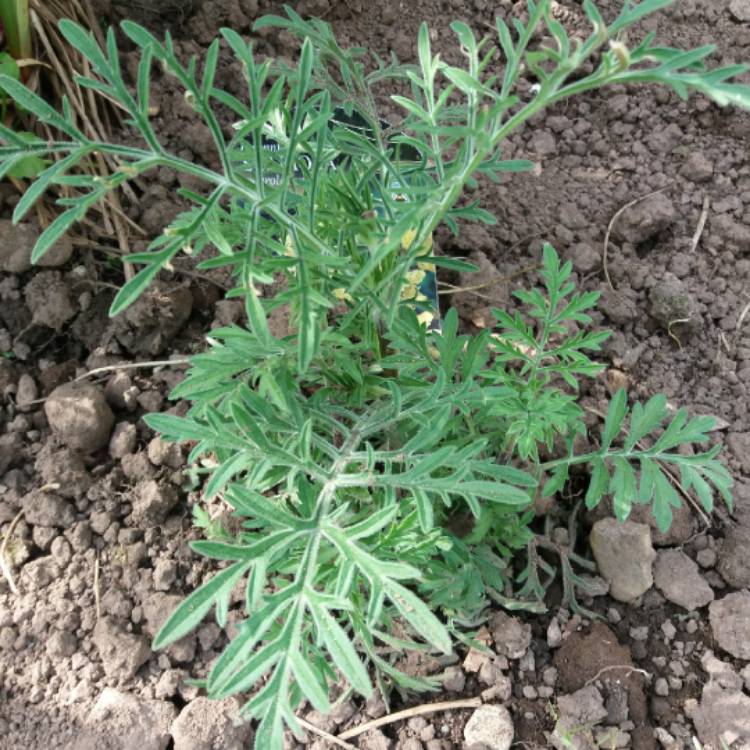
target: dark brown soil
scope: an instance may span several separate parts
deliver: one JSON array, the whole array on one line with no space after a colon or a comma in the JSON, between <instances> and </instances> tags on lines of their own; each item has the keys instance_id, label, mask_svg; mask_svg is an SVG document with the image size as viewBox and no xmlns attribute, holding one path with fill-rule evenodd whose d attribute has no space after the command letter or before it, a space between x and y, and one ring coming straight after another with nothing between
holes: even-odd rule
<instances>
[{"instance_id":1,"label":"dark brown soil","mask_svg":"<svg viewBox=\"0 0 750 750\"><path fill-rule=\"evenodd\" d=\"M162 655L149 652L150 637L181 595L195 587L209 566L190 553L192 489L181 449L160 444L140 418L146 412L170 408L165 396L182 375L181 366L119 371L95 379L105 397L91 407L115 416L115 438L84 458L55 441L40 399L85 370L122 361L179 357L199 349L210 326L236 319L242 309L221 300L221 279L199 278L187 268L165 276L143 301L116 322L104 319L121 271L83 243L60 268L0 273L0 355L0 407L0 540L23 508L7 547L18 593L0 576L0 748L126 747L115 739L87 738L81 727L106 686L181 709L200 694L185 678L203 676L227 637L210 622ZM466 227L458 239L439 231L441 252L471 255L501 280L487 299L467 296L454 300L468 328L487 325L487 306L508 301L508 275L520 286L548 240L573 263L578 284L604 292L594 324L615 330L603 356L609 372L586 389L586 405L600 413L613 386L625 383L632 399L664 391L672 404L722 419L715 438L725 444L724 458L737 481L735 519L719 509L708 528L694 513L683 511L673 531L656 544L682 548L697 561L717 597L748 586L750 509L750 237L750 115L696 97L685 103L667 90L617 87L595 93L548 110L509 140L503 156L536 160L537 169L499 184L480 184L476 197L499 218L495 227ZM593 624L564 610L524 618L531 626L531 646L522 658L479 660L463 652L445 681L444 699L479 695L510 707L519 743L545 747L555 726L557 698L594 684L607 702L610 718L635 748L656 748L655 728L669 733L677 747L689 747L694 728L687 715L707 678L701 662L709 648L718 652L705 610L689 614L652 589L635 604L622 605L604 595L585 603L609 622ZM457 53L448 22L460 17L481 31L525 4L474 0L363 3L359 0L304 0L294 7L330 21L342 42L414 62L418 24L426 19L434 33L433 46L448 58ZM280 10L282 4L252 0L132 3L97 2L102 19L135 18L157 32L172 31L182 54L201 54L221 25L248 35L255 17ZM718 43L713 63L750 60L750 28L715 0L683 0L638 30L658 28L660 41L674 47ZM468 710L402 721L359 739L359 747L443 750L461 747ZM157 128L172 149L195 160L213 160L207 137L169 78L156 78ZM175 176L163 171L147 184L139 202L125 209L151 236L178 211ZM307 714L308 719L334 734L385 712L383 704L346 702L333 721ZM257 36L258 54L294 58L296 46L286 33ZM217 82L239 95L240 78L235 64L222 56ZM580 4L566 0L557 9L570 30L582 25ZM8 218L17 195L6 184L0 187L0 218ZM614 214L633 201L614 224L607 249L603 240ZM598 5L611 17L621 2L605 0ZM692 240L703 212L708 217L697 243ZM305 747L329 747L311 733ZM399 115L384 96L384 117ZM559 644L548 634L555 626L562 631ZM421 666L442 672L445 663ZM655 689L661 677L669 692Z\"/></svg>"}]
</instances>

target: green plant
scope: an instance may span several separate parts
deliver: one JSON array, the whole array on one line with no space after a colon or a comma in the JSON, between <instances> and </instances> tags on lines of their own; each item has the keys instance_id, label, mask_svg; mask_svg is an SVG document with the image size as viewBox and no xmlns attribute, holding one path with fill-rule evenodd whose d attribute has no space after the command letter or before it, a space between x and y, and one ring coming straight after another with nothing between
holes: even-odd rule
<instances>
[{"instance_id":1,"label":"green plant","mask_svg":"<svg viewBox=\"0 0 750 750\"><path fill-rule=\"evenodd\" d=\"M0 0L0 21L4 35L8 53L16 60L33 58L33 53L30 26L29 4L28 0Z\"/></svg>"},{"instance_id":2,"label":"green plant","mask_svg":"<svg viewBox=\"0 0 750 750\"><path fill-rule=\"evenodd\" d=\"M233 589L244 580L245 606L236 636L213 667L204 685L214 698L252 691L242 715L258 717L257 748L281 748L284 727L299 731L293 712L303 699L325 712L337 670L358 693L370 694L373 674L379 688L436 689L437 680L412 678L398 667L403 649L450 651L492 599L508 607L540 607L552 568L536 552L532 500L561 491L574 464L591 467L587 506L611 493L618 518L626 518L633 503L650 503L662 529L679 500L662 467L671 463L707 509L716 491L730 504L730 476L717 460L717 447L685 457L677 448L686 443L706 443L712 419L668 413L663 396L629 408L624 391L613 397L598 449L579 456L573 440L586 429L576 395L579 380L602 369L591 360L607 333L569 330L589 323L597 293L577 293L552 246L544 245L541 289L516 293L524 312L496 311L497 332L463 335L455 311L446 313L441 332L429 331L413 305L420 277L435 266L467 270L465 261L432 254L432 231L443 221L457 231L459 220L494 221L477 203L460 204L463 189L477 178L527 169L530 162L501 160L502 140L545 106L608 83L663 83L682 95L699 90L720 104L750 105L750 88L729 81L746 67L703 68L712 46L688 52L653 46L653 34L630 50L622 35L627 28L669 1L629 3L608 27L590 1L583 3L594 30L585 42L571 42L542 0L528 3L528 20L510 29L499 19L496 32L505 67L496 74L498 51L462 23L453 23L467 65L449 66L432 53L426 26L418 33L419 66L365 58L362 50L341 50L326 23L304 20L291 10L257 24L283 26L304 39L296 69L257 63L249 45L231 29L221 33L242 65L249 93L245 102L214 85L220 42L212 43L201 71L195 58L183 66L169 37L162 44L139 25L124 22L123 31L143 51L133 94L123 80L113 31L103 51L81 27L63 21L62 32L88 59L96 76L78 81L120 102L144 140L143 148L90 140L73 124L66 109L60 114L10 77L0 77L0 87L68 140L26 142L3 127L0 172L29 155L62 155L29 188L13 212L19 222L50 184L69 185L83 191L39 238L32 257L37 260L107 192L155 167L169 167L205 181L207 193L182 191L194 205L130 262L143 266L112 302L113 315L125 309L180 252L205 255L201 268L230 267L237 285L228 295L244 299L249 324L212 331L205 352L194 357L188 375L171 396L192 403L188 416L150 415L147 422L167 439L193 442L190 462L204 461L206 499L221 496L243 524L228 540L200 510L196 519L213 537L193 544L197 553L229 564L189 596L158 633L154 647L163 647L190 632L215 606L217 623L226 625ZM219 171L175 157L162 146L149 118L150 70L155 60L184 87L186 101L201 116L214 141ZM397 129L385 128L377 116L373 87L386 82L412 91L392 98L407 112ZM117 158L120 168L105 180L79 174L75 166L94 152ZM336 106L363 117L372 134L335 123ZM567 585L582 585L571 565L587 563L568 550L560 556ZM268 318L283 308L289 314L289 332L274 336ZM240 122L231 138L221 129L219 112L231 112ZM532 71L538 85L527 94L518 86L523 70ZM514 581L513 559L527 551L529 562ZM552 47L530 44L539 29L550 35ZM588 62L594 72L575 75Z\"/></svg>"}]
</instances>

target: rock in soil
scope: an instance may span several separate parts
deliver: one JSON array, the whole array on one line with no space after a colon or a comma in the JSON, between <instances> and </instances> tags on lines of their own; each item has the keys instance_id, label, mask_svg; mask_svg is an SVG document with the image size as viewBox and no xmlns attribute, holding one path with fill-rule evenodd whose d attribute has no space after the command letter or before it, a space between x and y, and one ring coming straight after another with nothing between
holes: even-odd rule
<instances>
[{"instance_id":1,"label":"rock in soil","mask_svg":"<svg viewBox=\"0 0 750 750\"><path fill-rule=\"evenodd\" d=\"M610 518L597 521L592 528L590 539L592 549L600 574L610 585L610 595L619 601L626 602L633 601L647 591L653 584L652 565L655 555L651 540L650 528L646 525L628 521L622 522Z\"/></svg>"},{"instance_id":2,"label":"rock in soil","mask_svg":"<svg viewBox=\"0 0 750 750\"><path fill-rule=\"evenodd\" d=\"M32 314L32 322L36 325L45 326L60 332L67 321L74 317L77 311L69 286L60 273L55 271L45 271L35 274L25 289L25 295L26 303Z\"/></svg>"},{"instance_id":3,"label":"rock in soil","mask_svg":"<svg viewBox=\"0 0 750 750\"><path fill-rule=\"evenodd\" d=\"M716 748L731 747L750 748L750 697L743 694L741 690L723 688L712 681L704 687L699 705L686 707L688 715L693 721L698 737L704 745Z\"/></svg>"},{"instance_id":4,"label":"rock in soil","mask_svg":"<svg viewBox=\"0 0 750 750\"><path fill-rule=\"evenodd\" d=\"M176 711L173 705L166 701L144 700L138 697L109 688L105 688L87 718L83 732L66 750L166 750L170 740L169 729Z\"/></svg>"},{"instance_id":5,"label":"rock in soil","mask_svg":"<svg viewBox=\"0 0 750 750\"><path fill-rule=\"evenodd\" d=\"M698 315L695 311L690 292L684 283L672 273L666 272L661 280L651 290L649 297L650 305L649 309L650 315L666 329L683 331L695 328L698 321Z\"/></svg>"},{"instance_id":6,"label":"rock in soil","mask_svg":"<svg viewBox=\"0 0 750 750\"><path fill-rule=\"evenodd\" d=\"M613 227L612 234L616 239L635 245L645 242L655 236L675 222L677 214L674 204L664 193L658 193L647 200L640 201L626 210L619 218Z\"/></svg>"},{"instance_id":7,"label":"rock in soil","mask_svg":"<svg viewBox=\"0 0 750 750\"><path fill-rule=\"evenodd\" d=\"M26 495L22 500L22 504L24 511L24 516L27 522L36 526L57 528L67 528L75 522L75 511L72 505L54 493L35 490Z\"/></svg>"},{"instance_id":8,"label":"rock in soil","mask_svg":"<svg viewBox=\"0 0 750 750\"><path fill-rule=\"evenodd\" d=\"M709 604L714 598L713 591L701 574L698 565L682 551L677 549L668 549L659 551L654 566L654 577L655 585L668 600L688 610L696 610Z\"/></svg>"},{"instance_id":9,"label":"rock in soil","mask_svg":"<svg viewBox=\"0 0 750 750\"><path fill-rule=\"evenodd\" d=\"M558 688L565 693L574 693L596 680L605 695L605 707L611 704L613 712L625 713L625 698L627 698L627 712L630 720L645 734L649 734L645 680L643 675L635 669L629 649L619 643L614 633L604 623L595 623L588 633L574 632L554 655L553 664L558 670Z\"/></svg>"},{"instance_id":10,"label":"rock in soil","mask_svg":"<svg viewBox=\"0 0 750 750\"><path fill-rule=\"evenodd\" d=\"M136 526L147 528L163 523L168 513L178 503L179 498L175 489L168 485L160 484L154 480L149 480L139 485L136 490L136 498L133 504L132 517L133 522Z\"/></svg>"},{"instance_id":11,"label":"rock in soil","mask_svg":"<svg viewBox=\"0 0 750 750\"><path fill-rule=\"evenodd\" d=\"M464 737L467 747L477 745L488 748L488 750L509 750L514 739L514 724L508 709L500 705L484 705L474 711L464 729Z\"/></svg>"},{"instance_id":12,"label":"rock in soil","mask_svg":"<svg viewBox=\"0 0 750 750\"><path fill-rule=\"evenodd\" d=\"M709 617L714 638L721 648L736 658L750 660L750 592L744 590L729 594L721 599L711 603L709 610Z\"/></svg>"},{"instance_id":13,"label":"rock in soil","mask_svg":"<svg viewBox=\"0 0 750 750\"><path fill-rule=\"evenodd\" d=\"M95 452L108 444L115 419L111 410L106 401L102 390L96 386L87 384L65 384L55 389L50 395L45 403L45 414L53 431L63 444L70 448L87 453Z\"/></svg>"},{"instance_id":14,"label":"rock in soil","mask_svg":"<svg viewBox=\"0 0 750 750\"><path fill-rule=\"evenodd\" d=\"M102 617L96 625L94 631L94 643L98 650L105 672L110 679L124 682L134 677L138 670L148 659L151 652L148 641L145 637L128 633L118 626L114 620L108 617Z\"/></svg>"},{"instance_id":15,"label":"rock in soil","mask_svg":"<svg viewBox=\"0 0 750 750\"><path fill-rule=\"evenodd\" d=\"M116 337L120 343L132 352L155 356L163 352L188 319L192 310L193 299L189 290L183 286L172 287L157 281L132 305L114 319L113 324Z\"/></svg>"},{"instance_id":16,"label":"rock in soil","mask_svg":"<svg viewBox=\"0 0 750 750\"><path fill-rule=\"evenodd\" d=\"M501 611L495 614L490 622L490 629L495 645L496 652L500 655L512 659L519 659L526 653L531 641L531 629L530 625Z\"/></svg>"},{"instance_id":17,"label":"rock in soil","mask_svg":"<svg viewBox=\"0 0 750 750\"><path fill-rule=\"evenodd\" d=\"M609 715L604 703L604 699L600 691L593 685L589 685L569 695L563 695L558 698L557 703L560 718L570 719L575 724L589 724L594 725L602 722Z\"/></svg>"},{"instance_id":18,"label":"rock in soil","mask_svg":"<svg viewBox=\"0 0 750 750\"><path fill-rule=\"evenodd\" d=\"M174 750L212 750L219 747L223 750L245 750L250 744L251 727L249 723L237 723L240 703L235 697L217 701L200 696L186 705L171 726L171 731L174 741Z\"/></svg>"},{"instance_id":19,"label":"rock in soil","mask_svg":"<svg viewBox=\"0 0 750 750\"><path fill-rule=\"evenodd\" d=\"M718 571L727 583L734 588L750 588L750 526L730 526L719 547L718 554Z\"/></svg>"},{"instance_id":20,"label":"rock in soil","mask_svg":"<svg viewBox=\"0 0 750 750\"><path fill-rule=\"evenodd\" d=\"M28 223L14 225L12 221L7 219L0 219L0 236L2 240L0 244L0 271L8 273L22 273L32 268L31 254L39 234L38 228ZM63 235L36 264L43 267L53 267L60 266L67 262L72 255L73 247L70 235Z\"/></svg>"},{"instance_id":21,"label":"rock in soil","mask_svg":"<svg viewBox=\"0 0 750 750\"><path fill-rule=\"evenodd\" d=\"M732 0L729 4L729 10L734 19L740 22L750 22L750 0Z\"/></svg>"}]
</instances>

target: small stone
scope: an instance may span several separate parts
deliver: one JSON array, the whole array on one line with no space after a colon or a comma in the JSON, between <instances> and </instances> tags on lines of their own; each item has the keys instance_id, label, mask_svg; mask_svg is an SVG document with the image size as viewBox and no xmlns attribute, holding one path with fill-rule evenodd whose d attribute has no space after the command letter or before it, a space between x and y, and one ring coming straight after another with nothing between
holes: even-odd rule
<instances>
[{"instance_id":1,"label":"small stone","mask_svg":"<svg viewBox=\"0 0 750 750\"><path fill-rule=\"evenodd\" d=\"M65 747L71 750L150 750L166 750L170 740L170 726L176 713L174 706L170 702L147 700L109 688L105 688L87 718L84 726L71 745Z\"/></svg>"},{"instance_id":2,"label":"small stone","mask_svg":"<svg viewBox=\"0 0 750 750\"><path fill-rule=\"evenodd\" d=\"M37 385L33 377L24 372L20 377L18 382L16 394L16 403L21 408L29 404L37 399L39 394Z\"/></svg>"},{"instance_id":3,"label":"small stone","mask_svg":"<svg viewBox=\"0 0 750 750\"><path fill-rule=\"evenodd\" d=\"M33 248L39 236L39 229L30 223L14 224L10 219L0 219L0 234L3 238L0 248L0 271L17 274L22 273L32 268L31 257ZM43 267L53 267L63 265L72 255L73 247L70 237L64 234L42 257L36 264Z\"/></svg>"},{"instance_id":4,"label":"small stone","mask_svg":"<svg viewBox=\"0 0 750 750\"><path fill-rule=\"evenodd\" d=\"M614 624L618 624L622 620L622 616L616 608L610 607L607 611L607 618L610 623Z\"/></svg>"},{"instance_id":5,"label":"small stone","mask_svg":"<svg viewBox=\"0 0 750 750\"><path fill-rule=\"evenodd\" d=\"M562 631L560 624L557 618L553 618L547 628L547 643L550 648L556 648L560 646L563 640Z\"/></svg>"},{"instance_id":6,"label":"small stone","mask_svg":"<svg viewBox=\"0 0 750 750\"><path fill-rule=\"evenodd\" d=\"M497 653L511 659L519 659L525 654L529 647L531 640L531 626L518 618L508 615L504 612L500 611L493 616L489 624Z\"/></svg>"},{"instance_id":7,"label":"small stone","mask_svg":"<svg viewBox=\"0 0 750 750\"><path fill-rule=\"evenodd\" d=\"M743 223L737 222L728 214L719 214L711 218L710 223L711 232L716 234L719 238L734 246L741 252L746 252L750 251L750 228Z\"/></svg>"},{"instance_id":8,"label":"small stone","mask_svg":"<svg viewBox=\"0 0 750 750\"><path fill-rule=\"evenodd\" d=\"M750 0L732 0L729 4L729 10L734 19L740 22L750 22Z\"/></svg>"},{"instance_id":9,"label":"small stone","mask_svg":"<svg viewBox=\"0 0 750 750\"><path fill-rule=\"evenodd\" d=\"M75 510L71 504L53 492L46 492L39 490L34 490L22 498L22 505L26 522L38 526L54 528L69 528L75 521Z\"/></svg>"},{"instance_id":10,"label":"small stone","mask_svg":"<svg viewBox=\"0 0 750 750\"><path fill-rule=\"evenodd\" d=\"M174 750L211 750L216 747L225 750L245 750L252 731L251 724L239 720L240 701L233 697L222 700L211 700L205 697L199 697L187 704L173 723L170 730L174 740Z\"/></svg>"},{"instance_id":11,"label":"small stone","mask_svg":"<svg viewBox=\"0 0 750 750\"><path fill-rule=\"evenodd\" d=\"M134 524L143 527L149 527L156 526L164 522L169 511L180 501L175 489L167 485L162 485L152 479L140 484L136 491L136 498L133 504L132 516Z\"/></svg>"},{"instance_id":12,"label":"small stone","mask_svg":"<svg viewBox=\"0 0 750 750\"><path fill-rule=\"evenodd\" d=\"M464 739L467 746L478 745L484 746L489 750L509 750L514 739L514 725L508 709L500 705L484 705L474 711L464 729Z\"/></svg>"},{"instance_id":13,"label":"small stone","mask_svg":"<svg viewBox=\"0 0 750 750\"><path fill-rule=\"evenodd\" d=\"M137 431L135 425L127 422L121 422L116 425L109 443L109 454L112 459L119 460L124 456L135 452L137 444Z\"/></svg>"},{"instance_id":14,"label":"small stone","mask_svg":"<svg viewBox=\"0 0 750 750\"><path fill-rule=\"evenodd\" d=\"M110 617L102 617L98 622L94 630L94 643L98 650L105 672L109 678L117 680L126 681L134 677L138 670L149 658L151 651L148 640L142 636L130 634L124 631Z\"/></svg>"},{"instance_id":15,"label":"small stone","mask_svg":"<svg viewBox=\"0 0 750 750\"><path fill-rule=\"evenodd\" d=\"M563 695L558 698L557 704L560 717L581 725L588 724L593 725L599 723L607 717L608 713L605 707L603 696L597 687L593 685L588 685L569 695Z\"/></svg>"},{"instance_id":16,"label":"small stone","mask_svg":"<svg viewBox=\"0 0 750 750\"><path fill-rule=\"evenodd\" d=\"M675 636L677 631L674 625L670 621L666 621L661 625L661 629L667 639L668 640L672 640Z\"/></svg>"},{"instance_id":17,"label":"small stone","mask_svg":"<svg viewBox=\"0 0 750 750\"><path fill-rule=\"evenodd\" d=\"M588 273L599 267L601 263L601 252L591 244L586 242L580 242L571 246L568 252L568 257L571 261L576 271L580 273Z\"/></svg>"},{"instance_id":18,"label":"small stone","mask_svg":"<svg viewBox=\"0 0 750 750\"><path fill-rule=\"evenodd\" d=\"M713 176L714 170L713 164L702 152L693 152L680 170L680 174L687 179L697 183L701 183L707 181Z\"/></svg>"},{"instance_id":19,"label":"small stone","mask_svg":"<svg viewBox=\"0 0 750 750\"><path fill-rule=\"evenodd\" d=\"M173 560L163 559L159 559L156 564L154 569L153 578L154 588L158 591L167 591L175 580L177 572L177 563Z\"/></svg>"},{"instance_id":20,"label":"small stone","mask_svg":"<svg viewBox=\"0 0 750 750\"><path fill-rule=\"evenodd\" d=\"M537 689L531 685L527 685L523 687L522 693L525 699L534 700L538 698L538 694Z\"/></svg>"},{"instance_id":21,"label":"small stone","mask_svg":"<svg viewBox=\"0 0 750 750\"><path fill-rule=\"evenodd\" d=\"M677 212L673 203L664 193L658 193L646 201L641 201L626 210L619 218L613 228L612 233L615 238L633 245L638 245L652 238L673 224L677 216Z\"/></svg>"},{"instance_id":22,"label":"small stone","mask_svg":"<svg viewBox=\"0 0 750 750\"><path fill-rule=\"evenodd\" d=\"M78 643L74 635L69 631L54 630L48 638L46 644L46 650L48 655L53 658L65 658L73 655L76 651L78 647Z\"/></svg>"},{"instance_id":23,"label":"small stone","mask_svg":"<svg viewBox=\"0 0 750 750\"><path fill-rule=\"evenodd\" d=\"M659 551L654 567L654 580L657 587L668 600L688 610L694 610L707 605L714 599L713 591L700 573L697 564L683 552L677 549L668 549Z\"/></svg>"},{"instance_id":24,"label":"small stone","mask_svg":"<svg viewBox=\"0 0 750 750\"><path fill-rule=\"evenodd\" d=\"M647 641L649 634L649 626L640 626L638 627L634 627L630 629L629 633L632 639L636 641Z\"/></svg>"},{"instance_id":25,"label":"small stone","mask_svg":"<svg viewBox=\"0 0 750 750\"><path fill-rule=\"evenodd\" d=\"M556 683L558 675L558 670L554 667L546 667L542 673L542 679L545 685L552 687L554 687Z\"/></svg>"},{"instance_id":26,"label":"small stone","mask_svg":"<svg viewBox=\"0 0 750 750\"><path fill-rule=\"evenodd\" d=\"M669 695L669 687L666 679L662 678L656 679L655 687L655 691L656 695L660 696L665 697Z\"/></svg>"},{"instance_id":27,"label":"small stone","mask_svg":"<svg viewBox=\"0 0 750 750\"><path fill-rule=\"evenodd\" d=\"M464 690L466 682L466 677L464 672L459 666L450 666L445 669L442 683L445 690L452 692L456 692L460 693Z\"/></svg>"},{"instance_id":28,"label":"small stone","mask_svg":"<svg viewBox=\"0 0 750 750\"><path fill-rule=\"evenodd\" d=\"M717 555L715 550L709 547L708 547L697 552L696 557L697 563L703 568L712 568L715 566L717 559Z\"/></svg>"},{"instance_id":29,"label":"small stone","mask_svg":"<svg viewBox=\"0 0 750 750\"><path fill-rule=\"evenodd\" d=\"M739 659L750 660L750 592L745 590L731 593L719 600L712 602L709 609L709 618L714 638L720 647L725 651Z\"/></svg>"},{"instance_id":30,"label":"small stone","mask_svg":"<svg viewBox=\"0 0 750 750\"><path fill-rule=\"evenodd\" d=\"M171 699L177 694L179 685L185 674L182 670L174 669L166 669L160 676L154 690L154 694L157 699Z\"/></svg>"},{"instance_id":31,"label":"small stone","mask_svg":"<svg viewBox=\"0 0 750 750\"><path fill-rule=\"evenodd\" d=\"M122 370L117 372L110 378L105 387L105 398L112 408L117 409L125 410L133 412L137 405L137 397L141 391L134 385L130 376L126 371Z\"/></svg>"},{"instance_id":32,"label":"small stone","mask_svg":"<svg viewBox=\"0 0 750 750\"><path fill-rule=\"evenodd\" d=\"M660 744L666 750L673 750L678 746L675 739L667 730L662 727L657 727L654 731L654 736Z\"/></svg>"},{"instance_id":33,"label":"small stone","mask_svg":"<svg viewBox=\"0 0 750 750\"><path fill-rule=\"evenodd\" d=\"M35 274L26 286L24 292L27 306L32 312L32 322L36 325L44 326L59 331L76 313L76 307L72 298L70 289L66 281L60 273L55 271L42 271Z\"/></svg>"},{"instance_id":34,"label":"small stone","mask_svg":"<svg viewBox=\"0 0 750 750\"><path fill-rule=\"evenodd\" d=\"M157 437L150 441L147 451L149 460L156 466L161 466L165 465L175 469L180 468L184 462L179 444L173 442L169 442Z\"/></svg>"},{"instance_id":35,"label":"small stone","mask_svg":"<svg viewBox=\"0 0 750 750\"><path fill-rule=\"evenodd\" d=\"M694 309L691 293L683 282L672 273L666 272L661 280L653 286L649 294L649 312L652 317L669 331L684 331L696 327L698 316Z\"/></svg>"},{"instance_id":36,"label":"small stone","mask_svg":"<svg viewBox=\"0 0 750 750\"><path fill-rule=\"evenodd\" d=\"M102 390L92 385L66 384L55 389L48 398L44 408L47 419L54 433L69 448L86 452L94 452L107 445L114 422L114 416L105 399Z\"/></svg>"},{"instance_id":37,"label":"small stone","mask_svg":"<svg viewBox=\"0 0 750 750\"><path fill-rule=\"evenodd\" d=\"M729 747L750 747L750 698L738 690L726 690L710 681L704 688L699 706L686 706L686 712L693 722L699 739L704 745L716 748Z\"/></svg>"},{"instance_id":38,"label":"small stone","mask_svg":"<svg viewBox=\"0 0 750 750\"><path fill-rule=\"evenodd\" d=\"M719 546L717 570L729 585L737 589L750 588L750 565L748 561L748 550L750 550L750 526L731 526L727 531L724 539Z\"/></svg>"},{"instance_id":39,"label":"small stone","mask_svg":"<svg viewBox=\"0 0 750 750\"><path fill-rule=\"evenodd\" d=\"M593 553L600 573L610 585L610 595L619 601L626 602L633 601L650 588L653 582L652 565L655 555L651 542L650 530L648 526L627 521L620 522L610 517L596 522L592 528L590 540Z\"/></svg>"}]
</instances>

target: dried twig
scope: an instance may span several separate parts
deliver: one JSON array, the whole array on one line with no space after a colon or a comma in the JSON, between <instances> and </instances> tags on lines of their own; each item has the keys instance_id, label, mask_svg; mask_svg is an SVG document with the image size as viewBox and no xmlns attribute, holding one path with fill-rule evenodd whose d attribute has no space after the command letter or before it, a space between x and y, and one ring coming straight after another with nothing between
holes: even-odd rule
<instances>
[{"instance_id":1,"label":"dried twig","mask_svg":"<svg viewBox=\"0 0 750 750\"><path fill-rule=\"evenodd\" d=\"M741 312L738 318L735 329L738 333L745 319L750 311L750 302L748 302Z\"/></svg>"},{"instance_id":2,"label":"dried twig","mask_svg":"<svg viewBox=\"0 0 750 750\"><path fill-rule=\"evenodd\" d=\"M424 704L407 709L370 721L339 734L338 739L346 740L354 737L376 728L416 716L432 713L456 709L479 708L482 704L482 698L474 698Z\"/></svg>"},{"instance_id":3,"label":"dried twig","mask_svg":"<svg viewBox=\"0 0 750 750\"><path fill-rule=\"evenodd\" d=\"M696 250L702 236L708 216L710 205L710 199L708 195L705 195L703 201L702 209L695 232L692 237L689 252L692 253Z\"/></svg>"},{"instance_id":4,"label":"dried twig","mask_svg":"<svg viewBox=\"0 0 750 750\"><path fill-rule=\"evenodd\" d=\"M100 561L97 553L94 564L93 584L93 588L95 603L95 607L96 621L99 621L101 614L100 578Z\"/></svg>"},{"instance_id":5,"label":"dried twig","mask_svg":"<svg viewBox=\"0 0 750 750\"><path fill-rule=\"evenodd\" d=\"M8 583L11 591L14 595L18 595L18 590L15 584L12 574L10 561L7 554L11 539L17 525L23 514L21 509L13 519L3 539L3 542L0 548L0 571Z\"/></svg>"},{"instance_id":6,"label":"dried twig","mask_svg":"<svg viewBox=\"0 0 750 750\"><path fill-rule=\"evenodd\" d=\"M497 276L486 282L469 286L459 287L446 282L439 282L438 286L443 288L439 292L440 295L448 295L462 293L475 293L480 290L493 287L511 280L517 277L536 270L540 269L540 264L535 263L517 270L509 274ZM478 297L486 298L485 295L477 294Z\"/></svg>"},{"instance_id":7,"label":"dried twig","mask_svg":"<svg viewBox=\"0 0 750 750\"><path fill-rule=\"evenodd\" d=\"M608 285L613 292L615 290L610 277L608 266L608 249L611 232L616 222L619 218L626 210L640 202L654 195L664 191L670 186L666 186L637 198L627 203L616 212L609 223L606 232L603 246L602 261L602 267L604 275Z\"/></svg>"},{"instance_id":8,"label":"dried twig","mask_svg":"<svg viewBox=\"0 0 750 750\"><path fill-rule=\"evenodd\" d=\"M175 359L148 361L129 363L123 363L95 368L80 375L72 380L68 384L76 383L94 376L110 372L129 369L152 368L174 365L183 365L190 364L190 358L186 357L173 358ZM24 407L45 403L48 399L48 397L22 403Z\"/></svg>"},{"instance_id":9,"label":"dried twig","mask_svg":"<svg viewBox=\"0 0 750 750\"><path fill-rule=\"evenodd\" d=\"M342 740L307 721L301 718L296 717L297 722L305 729L321 737L331 744L345 749L346 750L358 750L355 746Z\"/></svg>"}]
</instances>

